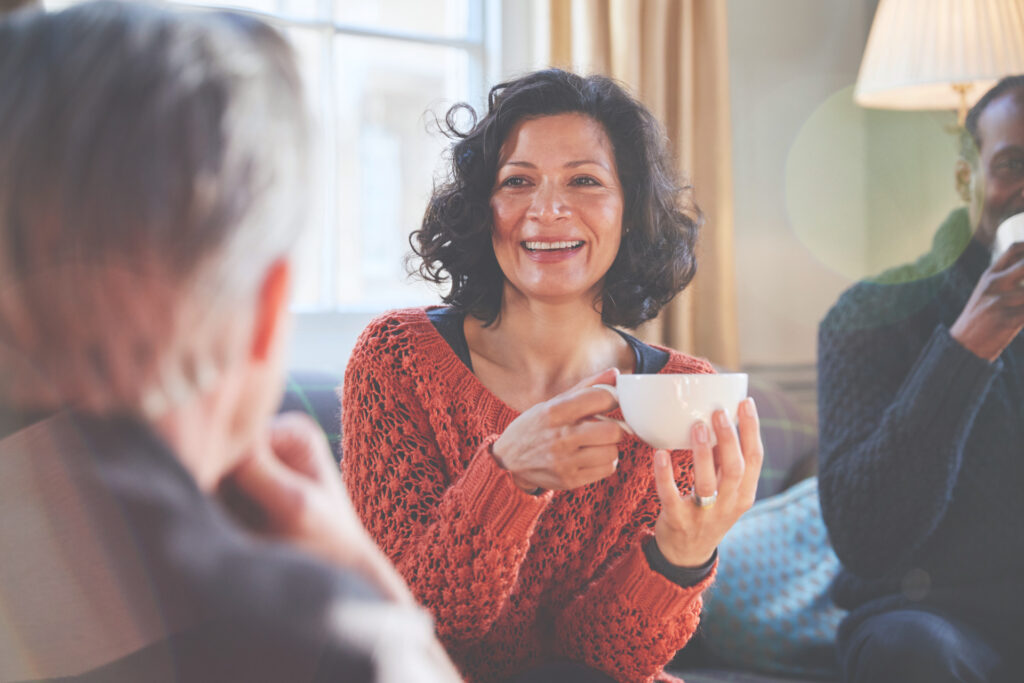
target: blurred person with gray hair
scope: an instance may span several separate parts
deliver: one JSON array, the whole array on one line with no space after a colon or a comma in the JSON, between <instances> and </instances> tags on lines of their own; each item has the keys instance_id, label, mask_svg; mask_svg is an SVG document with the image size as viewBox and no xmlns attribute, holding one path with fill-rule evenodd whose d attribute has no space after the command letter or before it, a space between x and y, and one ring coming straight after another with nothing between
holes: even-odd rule
<instances>
[{"instance_id":1,"label":"blurred person with gray hair","mask_svg":"<svg viewBox=\"0 0 1024 683\"><path fill-rule=\"evenodd\" d=\"M19 10L0 23L0 555L0 680L170 681L457 680L456 674L432 635L432 624L355 517L320 428L300 414L271 418L282 392L292 255L303 221L308 125L293 53L278 33L256 20L226 13L181 13L138 3L98 2L52 14Z\"/></svg>"}]
</instances>

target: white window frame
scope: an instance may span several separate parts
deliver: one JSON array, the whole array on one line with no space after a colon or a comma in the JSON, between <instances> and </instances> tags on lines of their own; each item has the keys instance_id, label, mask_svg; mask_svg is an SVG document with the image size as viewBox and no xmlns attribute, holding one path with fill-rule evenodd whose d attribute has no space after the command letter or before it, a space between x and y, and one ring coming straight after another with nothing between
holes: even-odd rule
<instances>
[{"instance_id":1,"label":"white window frame","mask_svg":"<svg viewBox=\"0 0 1024 683\"><path fill-rule=\"evenodd\" d=\"M483 106L489 86L499 81L502 73L502 13L518 0L476 0L476 10L482 14L477 20L478 30L466 38L455 38L347 24L339 22L291 17L248 10L239 10L260 18L280 28L311 28L337 35L394 40L466 50L470 56L470 102L476 106ZM289 367L293 369L315 369L341 375L358 334L382 309L366 304L325 305L312 309L292 308L295 315L295 331L290 350ZM338 237L338 230L328 230L324 235L322 272L326 274L319 283L321 303L332 300L336 289L337 265L333 258ZM325 68L333 75L335 67L331 52L325 49ZM332 131L328 130L325 145L333 149ZM329 215L324 225L333 225L337 222Z\"/></svg>"},{"instance_id":2,"label":"white window frame","mask_svg":"<svg viewBox=\"0 0 1024 683\"><path fill-rule=\"evenodd\" d=\"M295 310L295 332L290 349L289 368L294 369L315 369L341 376L352 348L359 333L381 311L379 307L361 304L325 307L318 310ZM470 53L471 65L470 103L483 104L489 86L498 81L501 70L501 0L480 0L479 7L483 14L480 18L478 35L469 39L456 39L332 23L330 29L334 34L407 41L424 44L465 49ZM321 301L330 301L335 290L336 264L324 262L322 272L330 274L320 281ZM336 230L325 235L327 241L323 250L326 260L331 261L338 234Z\"/></svg>"}]
</instances>

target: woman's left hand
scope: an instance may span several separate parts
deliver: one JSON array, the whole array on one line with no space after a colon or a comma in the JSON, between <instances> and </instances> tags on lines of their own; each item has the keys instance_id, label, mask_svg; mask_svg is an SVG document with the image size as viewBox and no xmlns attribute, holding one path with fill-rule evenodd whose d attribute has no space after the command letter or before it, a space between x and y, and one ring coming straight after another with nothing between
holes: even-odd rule
<instances>
[{"instance_id":1,"label":"woman's left hand","mask_svg":"<svg viewBox=\"0 0 1024 683\"><path fill-rule=\"evenodd\" d=\"M668 450L657 450L654 455L654 478L662 508L655 525L655 539L662 554L672 564L685 567L698 567L707 563L727 531L753 504L762 463L763 451L756 408L752 399L747 398L738 405L739 435L724 411L715 411L712 420L718 445L711 448L709 427L703 422L694 425L692 432L693 452L693 495L682 496L677 488ZM698 496L705 500L705 507L697 504Z\"/></svg>"}]
</instances>

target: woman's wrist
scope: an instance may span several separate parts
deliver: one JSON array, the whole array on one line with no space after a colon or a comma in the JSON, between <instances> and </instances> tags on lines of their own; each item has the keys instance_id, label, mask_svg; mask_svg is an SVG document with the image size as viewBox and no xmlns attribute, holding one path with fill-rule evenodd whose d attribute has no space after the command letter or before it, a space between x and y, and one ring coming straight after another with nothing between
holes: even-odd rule
<instances>
[{"instance_id":1,"label":"woman's wrist","mask_svg":"<svg viewBox=\"0 0 1024 683\"><path fill-rule=\"evenodd\" d=\"M526 493L533 496L538 496L546 492L543 488L524 481L518 478L514 475L511 475L516 486Z\"/></svg>"},{"instance_id":2,"label":"woman's wrist","mask_svg":"<svg viewBox=\"0 0 1024 683\"><path fill-rule=\"evenodd\" d=\"M494 442L488 448L488 452L498 467L508 473L515 485L526 493L536 496L544 492L543 488L523 479L509 470L504 464L500 456L495 453Z\"/></svg>"}]
</instances>

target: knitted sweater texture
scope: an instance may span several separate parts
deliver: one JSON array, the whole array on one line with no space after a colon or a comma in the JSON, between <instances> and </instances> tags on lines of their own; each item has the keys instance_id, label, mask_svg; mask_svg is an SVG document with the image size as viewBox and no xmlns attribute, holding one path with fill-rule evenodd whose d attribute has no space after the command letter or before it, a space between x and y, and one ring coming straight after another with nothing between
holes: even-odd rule
<instances>
[{"instance_id":1,"label":"knitted sweater texture","mask_svg":"<svg viewBox=\"0 0 1024 683\"><path fill-rule=\"evenodd\" d=\"M662 670L697 628L702 594L712 576L693 587L681 587L649 568L643 549L660 509L651 469L652 449L630 436L620 444L620 466L614 476L583 488L533 496L521 491L495 462L488 449L518 414L485 388L458 358L419 308L389 312L369 325L358 341L347 368L343 393L343 475L359 515L410 585L415 597L434 613L438 635L468 681L498 681L540 663L564 658L582 662L623 681L675 680ZM710 373L708 362L672 352L663 373ZM678 483L684 493L692 487L692 459L689 450L673 453Z\"/></svg>"},{"instance_id":2,"label":"knitted sweater texture","mask_svg":"<svg viewBox=\"0 0 1024 683\"><path fill-rule=\"evenodd\" d=\"M837 580L832 594L841 607L863 607L859 615L911 605L930 606L991 627L1024 611L1024 495L1024 336L1019 335L996 362L990 364L967 351L949 332L990 260L988 250L972 240L965 211L954 212L938 232L932 252L915 264L890 271L873 282L860 283L843 295L821 325L819 338L820 492L823 514L834 547L846 570Z\"/></svg>"}]
</instances>

